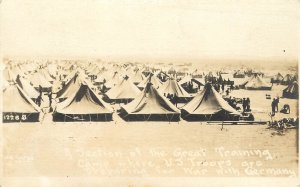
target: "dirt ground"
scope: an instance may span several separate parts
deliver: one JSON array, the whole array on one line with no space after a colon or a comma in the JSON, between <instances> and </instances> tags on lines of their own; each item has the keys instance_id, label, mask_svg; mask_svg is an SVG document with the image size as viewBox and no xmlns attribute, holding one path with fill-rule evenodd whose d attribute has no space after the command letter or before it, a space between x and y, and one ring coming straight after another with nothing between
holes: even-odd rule
<instances>
[{"instance_id":1,"label":"dirt ground","mask_svg":"<svg viewBox=\"0 0 300 187\"><path fill-rule=\"evenodd\" d=\"M203 122L195 122L189 123L183 120L174 123L162 122L132 122L126 123L114 113L114 121L105 123L52 123L51 114L46 114L41 123L21 124L6 124L2 126L3 138L3 176L8 177L34 177L38 176L57 177L77 177L81 176L92 177L111 177L115 176L124 177L203 177L207 176L254 177L266 176L275 177L294 177L298 175L298 137L297 129L290 129L280 132L267 128L268 125L210 125ZM272 91L258 91L236 90L231 93L232 96L250 98L253 111L256 120L270 120L268 114L271 109L271 101L265 98L266 92L273 97L280 96L284 86L274 86ZM287 102L291 107L291 114L276 114L276 118L297 116L298 101L290 99L280 99L279 109Z\"/></svg>"}]
</instances>

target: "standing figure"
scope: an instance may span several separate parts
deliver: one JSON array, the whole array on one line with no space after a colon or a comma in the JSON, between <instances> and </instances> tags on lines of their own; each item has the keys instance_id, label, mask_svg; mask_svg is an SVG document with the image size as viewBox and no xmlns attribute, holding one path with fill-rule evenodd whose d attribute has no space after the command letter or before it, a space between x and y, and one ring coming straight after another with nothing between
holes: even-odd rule
<instances>
[{"instance_id":1,"label":"standing figure","mask_svg":"<svg viewBox=\"0 0 300 187\"><path fill-rule=\"evenodd\" d=\"M42 94L41 94L37 97L36 102L36 103L40 108L42 99Z\"/></svg>"},{"instance_id":2,"label":"standing figure","mask_svg":"<svg viewBox=\"0 0 300 187\"><path fill-rule=\"evenodd\" d=\"M38 90L39 90L39 94L42 95L42 88L40 84Z\"/></svg>"},{"instance_id":3,"label":"standing figure","mask_svg":"<svg viewBox=\"0 0 300 187\"><path fill-rule=\"evenodd\" d=\"M279 101L279 97L277 97L276 100L276 104L275 107L277 113L278 111L278 107Z\"/></svg>"},{"instance_id":4,"label":"standing figure","mask_svg":"<svg viewBox=\"0 0 300 187\"><path fill-rule=\"evenodd\" d=\"M274 97L273 100L271 104L272 110L272 115L275 115L276 101L276 100Z\"/></svg>"},{"instance_id":5,"label":"standing figure","mask_svg":"<svg viewBox=\"0 0 300 187\"><path fill-rule=\"evenodd\" d=\"M49 107L51 107L52 103L52 92L49 92L48 96L49 100Z\"/></svg>"},{"instance_id":6,"label":"standing figure","mask_svg":"<svg viewBox=\"0 0 300 187\"><path fill-rule=\"evenodd\" d=\"M225 88L225 86L223 82L222 85L222 92L226 91L224 90Z\"/></svg>"},{"instance_id":7,"label":"standing figure","mask_svg":"<svg viewBox=\"0 0 300 187\"><path fill-rule=\"evenodd\" d=\"M228 97L229 93L229 89L226 90L226 94Z\"/></svg>"},{"instance_id":8,"label":"standing figure","mask_svg":"<svg viewBox=\"0 0 300 187\"><path fill-rule=\"evenodd\" d=\"M175 106L177 107L178 99L177 95L175 94L174 93L173 101Z\"/></svg>"},{"instance_id":9,"label":"standing figure","mask_svg":"<svg viewBox=\"0 0 300 187\"><path fill-rule=\"evenodd\" d=\"M251 108L250 110L250 101L249 96L246 100L246 111L250 112Z\"/></svg>"},{"instance_id":10,"label":"standing figure","mask_svg":"<svg viewBox=\"0 0 300 187\"><path fill-rule=\"evenodd\" d=\"M230 86L231 91L234 89L233 82L232 82Z\"/></svg>"},{"instance_id":11,"label":"standing figure","mask_svg":"<svg viewBox=\"0 0 300 187\"><path fill-rule=\"evenodd\" d=\"M243 108L243 112L247 111L246 110L246 105L247 107L246 103L246 99L244 98L243 97L242 104Z\"/></svg>"}]
</instances>

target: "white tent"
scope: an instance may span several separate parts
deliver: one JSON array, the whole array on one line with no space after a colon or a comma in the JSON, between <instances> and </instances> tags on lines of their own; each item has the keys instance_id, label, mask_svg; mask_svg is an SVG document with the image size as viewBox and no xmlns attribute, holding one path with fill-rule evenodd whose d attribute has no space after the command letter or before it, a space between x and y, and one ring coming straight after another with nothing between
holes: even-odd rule
<instances>
[{"instance_id":1,"label":"white tent","mask_svg":"<svg viewBox=\"0 0 300 187\"><path fill-rule=\"evenodd\" d=\"M121 82L107 92L105 94L110 102L127 103L133 100L140 92L140 91L136 85L129 79L128 78L124 78Z\"/></svg>"},{"instance_id":2,"label":"white tent","mask_svg":"<svg viewBox=\"0 0 300 187\"><path fill-rule=\"evenodd\" d=\"M240 116L240 113L238 112L228 104L216 90L209 84L207 84L202 92L198 93L191 101L184 106L182 108L182 117L187 120L196 121L209 121L213 120L216 121L223 120L221 121L229 120L233 120L235 117Z\"/></svg>"},{"instance_id":3,"label":"white tent","mask_svg":"<svg viewBox=\"0 0 300 187\"><path fill-rule=\"evenodd\" d=\"M180 111L167 99L155 88L153 86L151 83L148 83L146 87L142 93L131 102L128 104L123 106L121 110L121 114L120 115L125 119L131 121L179 121L180 119Z\"/></svg>"}]
</instances>

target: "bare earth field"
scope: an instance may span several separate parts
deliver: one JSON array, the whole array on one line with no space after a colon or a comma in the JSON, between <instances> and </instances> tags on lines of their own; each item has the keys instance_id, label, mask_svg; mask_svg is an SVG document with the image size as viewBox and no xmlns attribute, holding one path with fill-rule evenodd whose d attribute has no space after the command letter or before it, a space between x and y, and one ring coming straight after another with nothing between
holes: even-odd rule
<instances>
[{"instance_id":1,"label":"bare earth field","mask_svg":"<svg viewBox=\"0 0 300 187\"><path fill-rule=\"evenodd\" d=\"M183 120L178 123L158 122L134 122L126 123L116 115L114 117L115 121L107 123L52 123L50 114L46 114L42 123L28 124L6 124L2 126L3 136L3 177L35 177L39 176L56 177L77 177L81 176L90 177L202 177L206 176L215 177L258 177L262 176L277 177L298 177L298 146L297 129L287 129L282 134L271 129L267 129L267 125L223 125L210 125L198 122L189 123ZM272 91L257 91L237 90L232 92L231 96L242 97L250 97L252 107L256 120L270 120L268 114L271 110L271 100L265 99L265 94L270 93L272 97L279 96L284 86L275 86ZM291 107L291 114L276 114L276 118L289 117L297 117L298 100L280 99L279 109L287 102Z\"/></svg>"}]
</instances>

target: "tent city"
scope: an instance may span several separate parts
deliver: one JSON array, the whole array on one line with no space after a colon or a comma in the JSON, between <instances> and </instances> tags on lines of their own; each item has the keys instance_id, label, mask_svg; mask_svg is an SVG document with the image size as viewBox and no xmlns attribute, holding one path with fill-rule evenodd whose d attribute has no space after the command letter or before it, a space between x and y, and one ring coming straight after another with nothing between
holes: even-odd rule
<instances>
[{"instance_id":1,"label":"tent city","mask_svg":"<svg viewBox=\"0 0 300 187\"><path fill-rule=\"evenodd\" d=\"M273 176L297 176L297 158L298 154L296 149L298 122L298 83L297 64L285 65L274 65L271 69L264 66L254 66L250 64L237 63L234 67L227 64L191 63L170 63L108 62L100 60L48 59L13 59L5 58L3 65L3 129L7 140L16 135L23 145L7 141L4 147L5 156L4 172L8 175L26 175L25 170L37 175L42 172L67 172L71 175L82 174L101 176ZM56 152L66 152L58 158L50 171L43 161ZM27 161L17 162L8 158L18 158L24 154ZM175 159L178 163L174 165L167 159ZM32 144L33 140L40 142ZM63 143L56 144L56 140ZM32 150L39 150L35 154ZM67 169L71 166L76 169ZM128 153L129 157L124 157Z\"/></svg>"},{"instance_id":2,"label":"tent city","mask_svg":"<svg viewBox=\"0 0 300 187\"><path fill-rule=\"evenodd\" d=\"M45 119L55 122L87 122L120 121L128 122L141 121L159 121L187 123L193 121L201 121L209 123L248 124L268 124L270 127L280 129L296 127L298 123L297 110L298 88L298 78L296 66L287 67L286 71L280 70L264 71L243 67L233 70L223 68L218 70L209 68L201 69L191 64L161 64L121 63L74 60L52 61L15 61L9 60L5 63L3 91L3 123L18 123L35 122L44 123Z\"/></svg>"}]
</instances>

